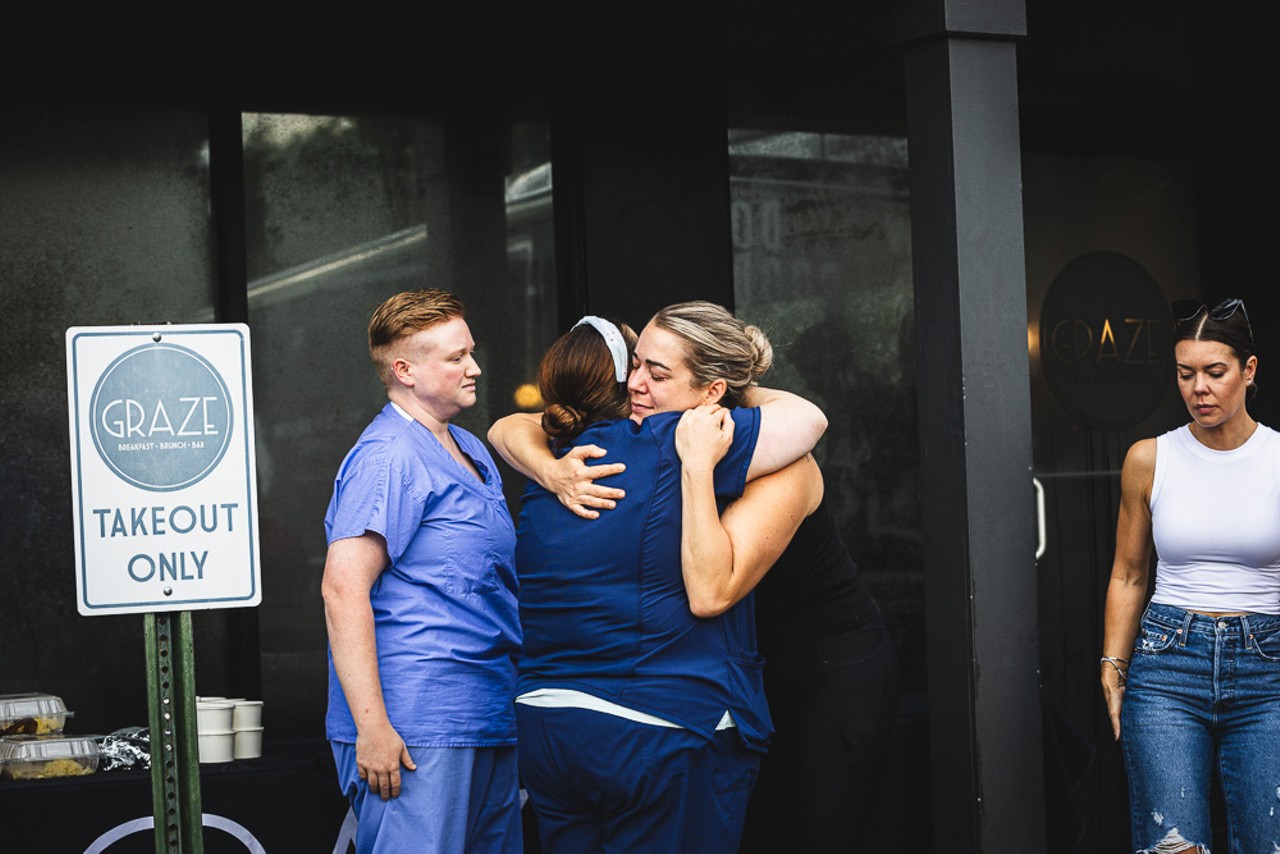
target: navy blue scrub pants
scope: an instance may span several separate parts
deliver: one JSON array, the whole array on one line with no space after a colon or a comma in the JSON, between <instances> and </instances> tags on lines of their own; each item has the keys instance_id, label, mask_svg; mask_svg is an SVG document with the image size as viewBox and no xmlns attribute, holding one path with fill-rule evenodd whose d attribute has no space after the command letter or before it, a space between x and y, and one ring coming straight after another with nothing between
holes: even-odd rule
<instances>
[{"instance_id":1,"label":"navy blue scrub pants","mask_svg":"<svg viewBox=\"0 0 1280 854\"><path fill-rule=\"evenodd\" d=\"M744 747L736 729L721 730L710 741L688 730L638 723L597 711L569 708L546 708L517 704L520 773L537 818L542 850L548 854L594 852L737 852L746 808L762 754Z\"/></svg>"}]
</instances>

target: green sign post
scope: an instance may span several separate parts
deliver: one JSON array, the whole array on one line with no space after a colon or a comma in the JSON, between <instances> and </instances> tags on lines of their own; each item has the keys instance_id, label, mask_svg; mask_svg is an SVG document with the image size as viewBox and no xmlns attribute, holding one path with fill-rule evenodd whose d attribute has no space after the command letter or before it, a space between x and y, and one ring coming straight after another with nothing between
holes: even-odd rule
<instances>
[{"instance_id":1,"label":"green sign post","mask_svg":"<svg viewBox=\"0 0 1280 854\"><path fill-rule=\"evenodd\" d=\"M202 813L198 759L198 739L195 710L195 677L191 612L149 613L144 616L149 706L153 814L155 818L155 849L158 854L200 854L203 850Z\"/></svg>"},{"instance_id":2,"label":"green sign post","mask_svg":"<svg viewBox=\"0 0 1280 854\"><path fill-rule=\"evenodd\" d=\"M67 330L68 391L76 558L77 608L85 616L126 613L144 613L156 852L163 854L197 854L204 850L191 610L256 606L261 602L249 328L243 324L160 325L156 326L74 327Z\"/></svg>"}]
</instances>

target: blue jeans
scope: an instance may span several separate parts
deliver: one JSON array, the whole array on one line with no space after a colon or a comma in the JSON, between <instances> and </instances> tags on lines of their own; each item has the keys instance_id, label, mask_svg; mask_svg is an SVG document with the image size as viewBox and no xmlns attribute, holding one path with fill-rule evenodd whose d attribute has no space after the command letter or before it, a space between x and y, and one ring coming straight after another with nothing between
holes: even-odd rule
<instances>
[{"instance_id":1,"label":"blue jeans","mask_svg":"<svg viewBox=\"0 0 1280 854\"><path fill-rule=\"evenodd\" d=\"M1144 614L1132 658L1121 716L1122 741L1129 783L1133 846L1140 852L1181 851L1190 844L1211 845L1210 789L1215 763L1221 779L1226 809L1226 825L1232 854L1274 853L1280 832L1280 616L1254 614L1213 618L1165 605L1150 604Z\"/></svg>"}]
</instances>

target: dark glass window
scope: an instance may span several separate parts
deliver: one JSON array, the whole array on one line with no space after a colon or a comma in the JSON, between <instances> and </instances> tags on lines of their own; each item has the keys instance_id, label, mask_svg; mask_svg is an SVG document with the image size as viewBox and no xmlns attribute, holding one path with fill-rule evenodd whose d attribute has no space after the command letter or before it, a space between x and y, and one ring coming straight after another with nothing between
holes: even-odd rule
<instances>
[{"instance_id":1,"label":"dark glass window","mask_svg":"<svg viewBox=\"0 0 1280 854\"><path fill-rule=\"evenodd\" d=\"M0 285L4 310L0 352L0 584L8 592L0 626L0 694L35 691L59 694L75 713L74 732L96 732L147 722L141 618L129 616L80 617L77 612L69 456L65 336L67 327L207 320L212 314L214 284L210 241L207 122L203 113L46 111L7 115L0 141Z\"/></svg>"},{"instance_id":2,"label":"dark glass window","mask_svg":"<svg viewBox=\"0 0 1280 854\"><path fill-rule=\"evenodd\" d=\"M924 615L915 376L915 349L906 140L902 138L737 130L729 134L735 305L740 316L763 327L775 345L775 366L768 381L802 394L823 406L831 424L816 454L825 476L827 498L867 582L888 618L901 651L907 690L924 691Z\"/></svg>"},{"instance_id":3,"label":"dark glass window","mask_svg":"<svg viewBox=\"0 0 1280 854\"><path fill-rule=\"evenodd\" d=\"M543 127L480 126L397 118L248 114L244 117L249 322L253 339L264 601L259 613L264 699L286 725L311 731L320 727L326 688L326 634L319 592L326 549L323 521L338 464L387 397L368 357L366 329L371 310L398 291L429 287L451 290L464 301L482 371L478 404L457 421L482 439L492 419L511 411L521 386L535 380L537 360L556 332L548 135Z\"/></svg>"}]
</instances>

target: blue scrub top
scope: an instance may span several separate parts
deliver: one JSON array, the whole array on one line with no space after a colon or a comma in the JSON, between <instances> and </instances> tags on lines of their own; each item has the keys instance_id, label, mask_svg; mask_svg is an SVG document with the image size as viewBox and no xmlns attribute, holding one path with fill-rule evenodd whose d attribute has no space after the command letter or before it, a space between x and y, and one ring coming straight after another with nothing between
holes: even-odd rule
<instances>
[{"instance_id":1,"label":"blue scrub top","mask_svg":"<svg viewBox=\"0 0 1280 854\"><path fill-rule=\"evenodd\" d=\"M698 619L691 613L681 571L681 470L673 436L681 413L658 413L637 424L629 419L591 425L573 444L597 444L609 452L602 461L627 463L626 472L599 482L625 489L626 497L593 521L574 516L551 494L533 483L525 493L520 520L517 552L525 646L520 660L519 694L547 687L574 689L670 721L710 738L727 708L749 746L762 746L771 730L755 643L754 612L750 596L718 618ZM736 409L734 444L715 470L716 495L728 500L741 495L759 432L759 409Z\"/></svg>"},{"instance_id":2,"label":"blue scrub top","mask_svg":"<svg viewBox=\"0 0 1280 854\"><path fill-rule=\"evenodd\" d=\"M514 562L515 536L497 468L484 445L472 434L450 425L451 434L482 475L483 483L456 462L426 427L388 404L367 428L340 467L325 522L328 542L375 532L385 537L390 562L371 589L380 678L389 720L408 745L433 747L507 746L515 743L514 691L515 663L521 641ZM355 741L356 730L330 656L327 734L331 740Z\"/></svg>"}]
</instances>

